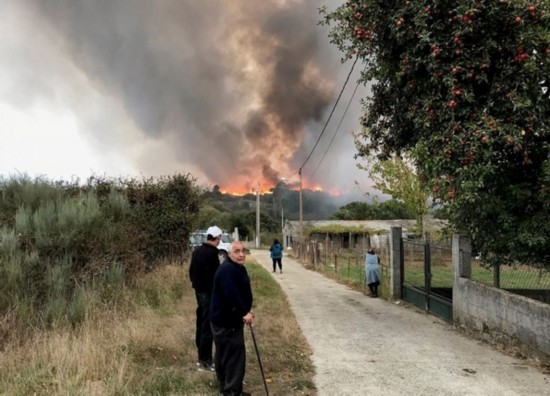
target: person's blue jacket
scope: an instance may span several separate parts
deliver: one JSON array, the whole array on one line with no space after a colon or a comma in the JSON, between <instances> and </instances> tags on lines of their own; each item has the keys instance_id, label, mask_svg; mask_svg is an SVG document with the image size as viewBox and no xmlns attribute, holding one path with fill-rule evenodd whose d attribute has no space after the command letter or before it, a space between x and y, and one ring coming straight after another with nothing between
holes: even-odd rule
<instances>
[{"instance_id":1,"label":"person's blue jacket","mask_svg":"<svg viewBox=\"0 0 550 396\"><path fill-rule=\"evenodd\" d=\"M381 273L379 263L379 258L376 254L372 253L367 253L365 260L366 280L367 284L371 284L376 282L380 282L381 278Z\"/></svg>"},{"instance_id":2,"label":"person's blue jacket","mask_svg":"<svg viewBox=\"0 0 550 396\"><path fill-rule=\"evenodd\" d=\"M279 243L274 243L270 248L270 255L271 259L279 259L283 257L283 253L281 244Z\"/></svg>"},{"instance_id":3,"label":"person's blue jacket","mask_svg":"<svg viewBox=\"0 0 550 396\"><path fill-rule=\"evenodd\" d=\"M243 326L243 317L250 312L253 302L253 298L250 280L246 269L244 265L239 265L228 258L218 269L214 277L214 283L210 308L210 320L214 325L230 329L234 329Z\"/></svg>"}]
</instances>

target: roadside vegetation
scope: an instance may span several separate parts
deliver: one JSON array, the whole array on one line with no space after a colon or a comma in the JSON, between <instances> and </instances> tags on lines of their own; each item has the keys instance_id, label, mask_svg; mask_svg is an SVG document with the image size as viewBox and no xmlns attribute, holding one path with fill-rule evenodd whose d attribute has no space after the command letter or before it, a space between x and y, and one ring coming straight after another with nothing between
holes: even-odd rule
<instances>
[{"instance_id":1,"label":"roadside vegetation","mask_svg":"<svg viewBox=\"0 0 550 396\"><path fill-rule=\"evenodd\" d=\"M0 351L0 394L13 395L47 394L52 395L80 394L113 395L216 395L217 391L214 374L196 371L196 351L194 343L195 297L187 278L187 265L161 264L152 272L138 276L133 283L119 288L117 303L110 307L100 304L90 311L78 326L60 325L46 329L29 328L23 333L14 333L2 343ZM247 265L253 283L255 322L254 332L271 395L315 395L310 350L292 314L287 300L280 288L265 270L250 260ZM255 394L263 394L263 384L249 329L245 329L247 356L246 390Z\"/></svg>"},{"instance_id":2,"label":"roadside vegetation","mask_svg":"<svg viewBox=\"0 0 550 396\"><path fill-rule=\"evenodd\" d=\"M195 297L187 279L186 243L188 232L195 228L201 191L187 175L143 181L92 179L83 185L23 177L0 180L0 343L0 395L53 395L82 394L105 395L212 395L217 393L214 375L196 371L195 328ZM263 269L251 262L249 267L256 299L257 336L265 370L275 394L315 394L312 380L313 370L309 357L310 353L282 292ZM247 389L258 394L263 388L252 342L248 339L248 355Z\"/></svg>"}]
</instances>

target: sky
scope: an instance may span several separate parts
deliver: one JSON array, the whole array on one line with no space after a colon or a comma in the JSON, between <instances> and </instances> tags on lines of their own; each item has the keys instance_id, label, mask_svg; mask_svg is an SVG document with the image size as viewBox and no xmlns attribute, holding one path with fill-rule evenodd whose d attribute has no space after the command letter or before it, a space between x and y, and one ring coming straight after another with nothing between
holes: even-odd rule
<instances>
[{"instance_id":1,"label":"sky","mask_svg":"<svg viewBox=\"0 0 550 396\"><path fill-rule=\"evenodd\" d=\"M298 170L306 161L321 133L352 65L351 61L341 63L341 54L329 41L327 28L318 25L318 8L325 4L332 10L342 1L286 0L0 0L0 177L24 174L59 180L83 180L92 175L112 177L147 177L190 173L203 186L219 185L222 191L243 193L255 190L259 181L263 190L267 190L283 179L296 180ZM361 84L351 100L362 65L358 62L331 120L302 171L304 187L319 187L328 192L361 194L369 189L366 173L357 169L352 132L360 130L361 98L367 95L367 88Z\"/></svg>"}]
</instances>

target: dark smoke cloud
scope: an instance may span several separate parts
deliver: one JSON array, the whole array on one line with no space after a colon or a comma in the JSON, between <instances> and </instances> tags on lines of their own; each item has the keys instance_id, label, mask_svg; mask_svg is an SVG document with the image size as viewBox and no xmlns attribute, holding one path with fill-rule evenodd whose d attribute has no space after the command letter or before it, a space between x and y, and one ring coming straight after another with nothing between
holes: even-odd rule
<instances>
[{"instance_id":1,"label":"dark smoke cloud","mask_svg":"<svg viewBox=\"0 0 550 396\"><path fill-rule=\"evenodd\" d=\"M147 136L159 141L168 140L179 162L169 169L184 171L187 164L195 164L211 182L232 188L254 188L258 180L273 185L297 170L310 150L345 78L348 66L339 67L340 54L328 44L326 33L317 24L319 3L307 0L201 0L136 1L132 0L27 0L38 22L37 30L49 31L77 67L92 79L99 89L116 98L139 129ZM356 105L354 112L346 116L351 121L343 125L342 138L325 161L333 166L326 171L317 173L317 182L330 189L328 178L339 179L341 156L346 156L352 164L353 150L349 131L357 126L358 109ZM109 129L92 131L98 143L108 138ZM146 170L150 159L145 155L140 161L139 167Z\"/></svg>"}]
</instances>

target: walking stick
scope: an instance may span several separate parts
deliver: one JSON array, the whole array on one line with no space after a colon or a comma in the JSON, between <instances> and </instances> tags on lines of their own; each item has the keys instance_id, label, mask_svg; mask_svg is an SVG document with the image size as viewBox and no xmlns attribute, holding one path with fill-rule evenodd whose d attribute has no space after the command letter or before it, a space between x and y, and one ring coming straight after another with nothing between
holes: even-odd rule
<instances>
[{"instance_id":1,"label":"walking stick","mask_svg":"<svg viewBox=\"0 0 550 396\"><path fill-rule=\"evenodd\" d=\"M249 324L250 331L251 333L254 346L257 357L262 378L265 390L266 396L269 396L269 393L262 365L259 352L256 341L253 329L252 324Z\"/></svg>"}]
</instances>

